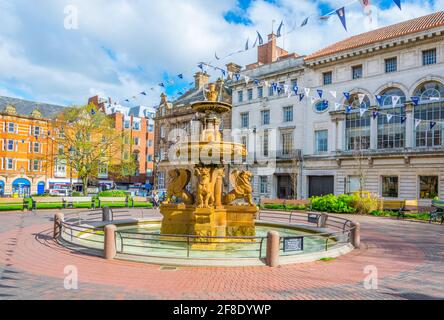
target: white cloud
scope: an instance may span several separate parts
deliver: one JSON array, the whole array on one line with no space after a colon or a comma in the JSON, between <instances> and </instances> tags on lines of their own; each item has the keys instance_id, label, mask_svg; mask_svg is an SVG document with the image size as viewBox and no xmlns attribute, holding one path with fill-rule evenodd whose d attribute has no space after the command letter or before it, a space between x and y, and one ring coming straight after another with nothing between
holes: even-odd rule
<instances>
[{"instance_id":1,"label":"white cloud","mask_svg":"<svg viewBox=\"0 0 444 320\"><path fill-rule=\"evenodd\" d=\"M248 36L253 44L257 29L265 39L271 28L271 21L276 19L275 28L283 19L288 30L294 25L299 25L307 15L314 15L319 12L316 3L309 0L280 0L278 6L262 0L254 1L245 13L253 23L249 26L230 24L222 17L227 11L235 9L237 1L177 0L148 1L128 0L61 0L57 1L41 0L38 5L32 5L26 0L0 0L0 20L2 24L0 31L0 83L19 84L19 89L40 101L81 104L86 102L89 95L98 92L121 101L144 90L150 95L146 98L138 97L140 103L154 104L158 102L160 91L157 85L165 74L172 76L182 73L191 81L197 62L213 60L215 51L221 57L230 52L242 49ZM307 54L324 46L357 33L366 31L360 6L356 4L347 9L348 32L344 31L337 16L333 15L327 22L320 22L313 17L304 29L299 29L285 37L285 48L292 53ZM404 2L402 12L395 6L378 13L378 21L381 26L415 17L444 8L444 0L435 0L434 5L429 5L426 0ZM64 30L64 7L71 4L78 7L79 30ZM243 65L254 62L257 56L254 49L218 62L219 66L231 61ZM338 6L348 1L340 0L330 0L322 2ZM0 93L10 93L11 90L1 89ZM149 91L149 87L156 87L155 91ZM111 57L103 48L110 50ZM280 39L281 46L284 39Z\"/></svg>"}]
</instances>

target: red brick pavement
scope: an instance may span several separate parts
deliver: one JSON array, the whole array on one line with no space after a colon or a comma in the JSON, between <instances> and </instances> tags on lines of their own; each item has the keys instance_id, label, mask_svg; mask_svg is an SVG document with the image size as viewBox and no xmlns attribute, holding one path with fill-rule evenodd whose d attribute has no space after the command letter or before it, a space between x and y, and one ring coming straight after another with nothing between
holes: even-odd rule
<instances>
[{"instance_id":1,"label":"red brick pavement","mask_svg":"<svg viewBox=\"0 0 444 320\"><path fill-rule=\"evenodd\" d=\"M103 297L114 299L134 297L143 297L163 299L287 299L338 298L342 297L355 298L371 298L374 293L367 290L363 291L364 269L368 264L376 266L381 279L407 274L407 283L410 277L418 277L414 271L427 263L424 251L420 245L421 233L425 226L408 222L403 222L365 217L360 219L362 223L362 248L330 262L318 262L285 266L273 269L265 267L221 268L179 268L174 271L160 270L160 266L122 261L109 261L73 252L55 243L50 239L52 223L23 225L19 220L7 231L0 234L0 264L8 265L30 278L29 290L33 290L33 279L47 277L63 289L64 267L71 264L77 267L81 286L89 288L86 297L94 297L94 286L102 286L110 291L108 296ZM407 229L412 233L403 236L399 234L399 229ZM439 226L430 226L439 234L443 229ZM51 292L47 292L42 298L51 298ZM411 232L412 224L414 229L420 229L417 234ZM406 241L407 237L416 241ZM15 248L11 254L11 247Z\"/></svg>"}]
</instances>

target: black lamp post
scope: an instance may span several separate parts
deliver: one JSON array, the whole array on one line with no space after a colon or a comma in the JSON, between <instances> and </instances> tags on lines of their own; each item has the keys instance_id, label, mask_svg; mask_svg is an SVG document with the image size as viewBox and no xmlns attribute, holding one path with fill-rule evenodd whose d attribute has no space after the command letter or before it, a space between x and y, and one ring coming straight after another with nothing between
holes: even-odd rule
<instances>
[{"instance_id":1,"label":"black lamp post","mask_svg":"<svg viewBox=\"0 0 444 320\"><path fill-rule=\"evenodd\" d=\"M72 194L73 188L72 168L72 159L75 153L75 151L74 147L71 146L69 149L69 158L70 176L70 195Z\"/></svg>"}]
</instances>

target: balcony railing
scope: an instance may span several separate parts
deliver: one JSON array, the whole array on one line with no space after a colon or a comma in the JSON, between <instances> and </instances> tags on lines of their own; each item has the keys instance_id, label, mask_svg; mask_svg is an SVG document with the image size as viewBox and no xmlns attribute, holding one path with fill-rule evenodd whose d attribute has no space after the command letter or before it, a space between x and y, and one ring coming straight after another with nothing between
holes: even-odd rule
<instances>
[{"instance_id":1,"label":"balcony railing","mask_svg":"<svg viewBox=\"0 0 444 320\"><path fill-rule=\"evenodd\" d=\"M298 149L294 149L292 150L278 150L276 153L276 159L279 160L300 160L302 157L302 150Z\"/></svg>"}]
</instances>

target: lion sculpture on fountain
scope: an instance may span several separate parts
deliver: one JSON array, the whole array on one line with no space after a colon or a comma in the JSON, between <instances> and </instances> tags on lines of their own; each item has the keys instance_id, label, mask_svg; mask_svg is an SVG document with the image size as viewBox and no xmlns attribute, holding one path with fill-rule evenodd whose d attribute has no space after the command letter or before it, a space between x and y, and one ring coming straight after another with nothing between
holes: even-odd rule
<instances>
[{"instance_id":1,"label":"lion sculpture on fountain","mask_svg":"<svg viewBox=\"0 0 444 320\"><path fill-rule=\"evenodd\" d=\"M251 178L252 174L248 171L240 171L234 170L230 176L230 181L234 188L232 191L225 196L224 201L225 204L230 204L237 199L243 199L251 206L255 205L253 201L252 193L253 189L251 185Z\"/></svg>"},{"instance_id":2,"label":"lion sculpture on fountain","mask_svg":"<svg viewBox=\"0 0 444 320\"><path fill-rule=\"evenodd\" d=\"M191 171L184 169L176 169L168 171L168 185L166 199L163 204L169 204L173 196L181 199L187 205L193 205L194 201L193 195L185 189L190 181L191 177Z\"/></svg>"}]
</instances>

